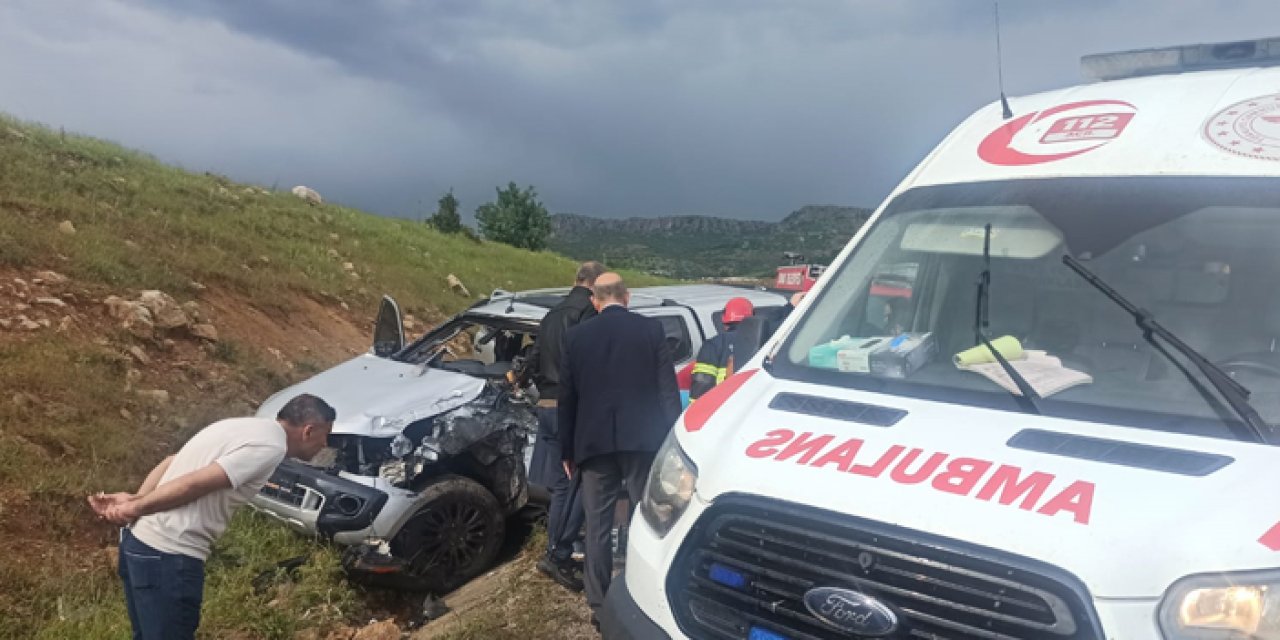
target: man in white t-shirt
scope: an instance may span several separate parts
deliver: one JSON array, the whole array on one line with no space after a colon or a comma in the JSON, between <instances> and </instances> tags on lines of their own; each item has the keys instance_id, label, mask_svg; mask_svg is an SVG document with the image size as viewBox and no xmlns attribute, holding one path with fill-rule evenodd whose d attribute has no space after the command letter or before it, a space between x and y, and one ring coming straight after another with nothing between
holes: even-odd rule
<instances>
[{"instance_id":1,"label":"man in white t-shirt","mask_svg":"<svg viewBox=\"0 0 1280 640\"><path fill-rule=\"evenodd\" d=\"M198 626L203 592L204 564L213 543L226 528L234 510L257 493L286 455L304 460L313 458L325 445L335 417L334 409L318 397L306 394L291 399L279 412L276 420L261 418L234 418L216 422L197 433L177 453L165 459L151 471L136 493L97 494L88 498L97 515L122 527L118 570L124 585L134 640L192 639Z\"/></svg>"}]
</instances>

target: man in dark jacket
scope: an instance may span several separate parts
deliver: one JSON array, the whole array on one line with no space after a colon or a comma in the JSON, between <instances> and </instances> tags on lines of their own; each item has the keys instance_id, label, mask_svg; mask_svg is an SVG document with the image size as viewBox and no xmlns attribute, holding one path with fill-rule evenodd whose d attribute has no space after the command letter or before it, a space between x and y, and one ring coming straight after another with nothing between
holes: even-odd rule
<instances>
[{"instance_id":1,"label":"man in dark jacket","mask_svg":"<svg viewBox=\"0 0 1280 640\"><path fill-rule=\"evenodd\" d=\"M579 476L586 518L585 586L588 603L594 612L599 610L610 582L613 558L610 537L616 505L624 484L632 506L639 504L652 460L682 410L674 367L660 322L626 310L630 296L620 276L609 272L596 279L592 299L600 315L568 331L561 365L558 418L566 474Z\"/></svg>"},{"instance_id":2,"label":"man in dark jacket","mask_svg":"<svg viewBox=\"0 0 1280 640\"><path fill-rule=\"evenodd\" d=\"M582 321L597 315L593 304L591 287L599 276L605 272L605 267L597 261L589 261L581 264L577 272L574 286L562 301L548 311L539 324L538 337L533 349L532 357L535 363L535 379L542 398L556 399L558 391L560 360L563 349L563 339L565 332Z\"/></svg>"},{"instance_id":3,"label":"man in dark jacket","mask_svg":"<svg viewBox=\"0 0 1280 640\"><path fill-rule=\"evenodd\" d=\"M559 390L559 371L565 333L573 326L596 315L590 287L605 270L599 262L589 261L580 265L573 288L561 302L547 312L541 321L531 360L534 368L534 379L541 395L537 412L540 430L538 443L535 449L534 480L547 487L551 494L547 517L548 546L546 556L538 562L538 569L567 588L581 590L582 586L572 559L573 545L583 524L583 512L576 485L565 473L561 464L562 453L556 427L556 407Z\"/></svg>"}]
</instances>

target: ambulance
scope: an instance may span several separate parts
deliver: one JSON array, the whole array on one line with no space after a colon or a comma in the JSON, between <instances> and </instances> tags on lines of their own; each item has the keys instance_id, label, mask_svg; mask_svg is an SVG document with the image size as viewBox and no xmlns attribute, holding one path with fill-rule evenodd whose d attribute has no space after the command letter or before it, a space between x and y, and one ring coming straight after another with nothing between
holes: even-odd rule
<instances>
[{"instance_id":1,"label":"ambulance","mask_svg":"<svg viewBox=\"0 0 1280 640\"><path fill-rule=\"evenodd\" d=\"M935 640L1211 640L1280 638L1280 299L1280 38L1088 56L1082 62L1090 83L986 106L961 124L897 187L823 275L803 303L745 366L685 412L658 454L630 530L625 572L613 582L600 616L604 637L781 640L908 638ZM894 322L872 298L894 273L911 283Z\"/></svg>"}]
</instances>

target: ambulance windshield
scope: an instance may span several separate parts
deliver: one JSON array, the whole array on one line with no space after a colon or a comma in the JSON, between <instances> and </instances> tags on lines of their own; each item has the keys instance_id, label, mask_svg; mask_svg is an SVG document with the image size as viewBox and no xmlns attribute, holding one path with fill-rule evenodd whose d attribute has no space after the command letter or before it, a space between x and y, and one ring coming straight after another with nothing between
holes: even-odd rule
<instances>
[{"instance_id":1,"label":"ambulance windshield","mask_svg":"<svg viewBox=\"0 0 1280 640\"><path fill-rule=\"evenodd\" d=\"M1073 258L1250 391L1248 401L1266 423L1280 425L1280 288L1280 201L1274 197L1278 180L1262 178L1119 177L1024 180L935 186L909 190L893 200L850 258L841 264L778 353L773 368L778 376L935 400L1021 412L1016 384L976 336L979 327L1040 396L1038 403L1046 415L1230 438L1249 438L1250 431L1201 371L1176 350L1151 345L1130 315L1063 262L1064 255ZM984 268L984 241L990 241L990 284L987 303L978 305L976 283Z\"/></svg>"}]
</instances>

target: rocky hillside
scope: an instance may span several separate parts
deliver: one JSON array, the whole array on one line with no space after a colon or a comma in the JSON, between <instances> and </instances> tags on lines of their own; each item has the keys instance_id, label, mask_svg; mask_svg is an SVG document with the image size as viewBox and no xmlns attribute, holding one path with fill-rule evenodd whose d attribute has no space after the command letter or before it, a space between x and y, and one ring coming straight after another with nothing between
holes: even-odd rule
<instances>
[{"instance_id":1,"label":"rocky hillside","mask_svg":"<svg viewBox=\"0 0 1280 640\"><path fill-rule=\"evenodd\" d=\"M783 252L801 253L812 262L828 262L869 217L870 210L844 206L805 206L775 223L700 216L685 216L612 220L569 214L553 215L553 234L550 244L553 250L578 259L598 259L652 273L682 278L769 276L780 262Z\"/></svg>"}]
</instances>

